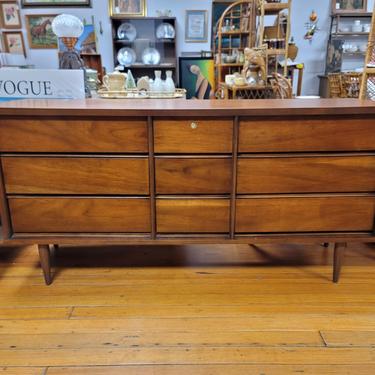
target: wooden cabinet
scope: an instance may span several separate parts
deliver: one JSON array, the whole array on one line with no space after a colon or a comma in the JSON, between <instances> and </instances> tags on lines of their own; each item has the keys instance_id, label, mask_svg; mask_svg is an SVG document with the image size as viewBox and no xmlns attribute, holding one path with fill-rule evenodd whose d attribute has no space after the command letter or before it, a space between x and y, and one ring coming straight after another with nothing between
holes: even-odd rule
<instances>
[{"instance_id":1,"label":"wooden cabinet","mask_svg":"<svg viewBox=\"0 0 375 375\"><path fill-rule=\"evenodd\" d=\"M232 178L232 159L229 157L218 158L220 157L205 158L199 157L180 158L176 157L169 157L163 158L157 157L155 161L156 166L156 192L159 194L228 194L231 192Z\"/></svg>"},{"instance_id":2,"label":"wooden cabinet","mask_svg":"<svg viewBox=\"0 0 375 375\"><path fill-rule=\"evenodd\" d=\"M154 123L155 145L155 153L172 153L181 154L200 153L204 154L209 153L214 153L218 154L225 153L232 153L233 119L224 119L219 118L211 119L199 119L193 118L173 120L167 119L160 120L156 119Z\"/></svg>"},{"instance_id":3,"label":"wooden cabinet","mask_svg":"<svg viewBox=\"0 0 375 375\"><path fill-rule=\"evenodd\" d=\"M338 115L331 117L320 117L288 118L266 119L258 118L257 120L249 119L245 119L240 123L239 148L239 152L243 153L260 152L313 152L326 151L330 152L335 151L365 151L374 150L375 138L375 133L374 131L375 123L373 118L343 117Z\"/></svg>"},{"instance_id":4,"label":"wooden cabinet","mask_svg":"<svg viewBox=\"0 0 375 375\"><path fill-rule=\"evenodd\" d=\"M373 227L375 196L368 197L354 196L317 196L262 197L258 197L252 198L243 198L237 200L236 231L240 233L254 233L301 232L339 232L346 231L350 232L361 231L371 231Z\"/></svg>"},{"instance_id":5,"label":"wooden cabinet","mask_svg":"<svg viewBox=\"0 0 375 375\"><path fill-rule=\"evenodd\" d=\"M156 204L157 222L157 230L161 233L229 233L229 211L230 203L228 199L187 198L172 198L170 199L158 199Z\"/></svg>"},{"instance_id":6,"label":"wooden cabinet","mask_svg":"<svg viewBox=\"0 0 375 375\"><path fill-rule=\"evenodd\" d=\"M39 243L45 260L47 243L134 243L138 244L212 243L243 243L275 241L334 242L361 241L374 242L375 194L375 103L334 100L320 101L258 101L250 106L242 101L137 101L93 101L53 102L37 111L34 102L21 101L0 105L0 211L2 215L4 243Z\"/></svg>"},{"instance_id":7,"label":"wooden cabinet","mask_svg":"<svg viewBox=\"0 0 375 375\"><path fill-rule=\"evenodd\" d=\"M99 198L89 197L57 197L10 197L9 202L10 213L12 220L12 225L14 232L29 233L118 233L137 233L150 232L150 203L148 198L117 198L113 197L109 198L103 197Z\"/></svg>"},{"instance_id":8,"label":"wooden cabinet","mask_svg":"<svg viewBox=\"0 0 375 375\"><path fill-rule=\"evenodd\" d=\"M238 181L237 190L238 194L267 193L294 193L339 192L375 192L375 156L364 156L360 154L350 155L334 155L328 154L323 156L309 155L300 156L296 155L282 156L278 155L253 157L248 156L238 159Z\"/></svg>"},{"instance_id":9,"label":"wooden cabinet","mask_svg":"<svg viewBox=\"0 0 375 375\"><path fill-rule=\"evenodd\" d=\"M81 152L90 153L148 153L147 127L147 120L137 119L99 120L75 119L70 118L66 119L45 118L36 119L32 116L25 119L1 118L0 135L0 152L63 152L76 153Z\"/></svg>"},{"instance_id":10,"label":"wooden cabinet","mask_svg":"<svg viewBox=\"0 0 375 375\"><path fill-rule=\"evenodd\" d=\"M5 189L8 194L101 194L106 195L110 194L131 195L149 195L149 174L148 157L120 157L66 156L50 155L49 156L3 157L2 162L5 185Z\"/></svg>"}]
</instances>

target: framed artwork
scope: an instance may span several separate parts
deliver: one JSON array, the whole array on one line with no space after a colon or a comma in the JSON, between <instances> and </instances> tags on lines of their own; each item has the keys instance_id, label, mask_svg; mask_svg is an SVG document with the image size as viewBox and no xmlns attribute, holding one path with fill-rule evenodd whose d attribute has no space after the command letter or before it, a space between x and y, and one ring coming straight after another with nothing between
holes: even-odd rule
<instances>
[{"instance_id":1,"label":"framed artwork","mask_svg":"<svg viewBox=\"0 0 375 375\"><path fill-rule=\"evenodd\" d=\"M215 77L214 58L190 57L179 57L179 64L180 87L187 90L187 99L213 99L214 97Z\"/></svg>"},{"instance_id":2,"label":"framed artwork","mask_svg":"<svg viewBox=\"0 0 375 375\"><path fill-rule=\"evenodd\" d=\"M16 1L2 1L4 2L0 2L0 26L4 29L18 29L22 28L20 14L18 5Z\"/></svg>"},{"instance_id":3,"label":"framed artwork","mask_svg":"<svg viewBox=\"0 0 375 375\"><path fill-rule=\"evenodd\" d=\"M341 72L342 67L343 51L343 45L345 41L343 40L336 39L332 39L328 46L327 54L326 67L326 74L331 73L336 73Z\"/></svg>"},{"instance_id":4,"label":"framed artwork","mask_svg":"<svg viewBox=\"0 0 375 375\"><path fill-rule=\"evenodd\" d=\"M75 44L75 49L81 54L97 54L98 52L96 38L95 28L93 24L84 24L84 30L82 34L79 38L76 45ZM67 48L63 42L60 39L58 42L58 47L60 52L64 52L67 51Z\"/></svg>"},{"instance_id":5,"label":"framed artwork","mask_svg":"<svg viewBox=\"0 0 375 375\"><path fill-rule=\"evenodd\" d=\"M111 17L121 17L125 16L142 17L146 16L146 0L109 0L110 13Z\"/></svg>"},{"instance_id":6,"label":"framed artwork","mask_svg":"<svg viewBox=\"0 0 375 375\"><path fill-rule=\"evenodd\" d=\"M208 38L207 34L208 32L208 19L207 10L186 10L185 23L185 42L193 42L202 43L207 42Z\"/></svg>"},{"instance_id":7,"label":"framed artwork","mask_svg":"<svg viewBox=\"0 0 375 375\"><path fill-rule=\"evenodd\" d=\"M24 42L23 35L21 31L4 31L3 34L3 44L5 52L13 54L21 54L25 56L26 56L26 54Z\"/></svg>"},{"instance_id":8,"label":"framed artwork","mask_svg":"<svg viewBox=\"0 0 375 375\"><path fill-rule=\"evenodd\" d=\"M21 0L22 7L90 7L91 5L91 0Z\"/></svg>"},{"instance_id":9,"label":"framed artwork","mask_svg":"<svg viewBox=\"0 0 375 375\"><path fill-rule=\"evenodd\" d=\"M367 12L367 0L332 0L332 9L333 13L346 13Z\"/></svg>"},{"instance_id":10,"label":"framed artwork","mask_svg":"<svg viewBox=\"0 0 375 375\"><path fill-rule=\"evenodd\" d=\"M51 25L53 20L57 15L42 15L36 14L34 15L26 15L26 23L28 36L29 48L34 49L58 49L58 40L57 36L53 33Z\"/></svg>"}]
</instances>

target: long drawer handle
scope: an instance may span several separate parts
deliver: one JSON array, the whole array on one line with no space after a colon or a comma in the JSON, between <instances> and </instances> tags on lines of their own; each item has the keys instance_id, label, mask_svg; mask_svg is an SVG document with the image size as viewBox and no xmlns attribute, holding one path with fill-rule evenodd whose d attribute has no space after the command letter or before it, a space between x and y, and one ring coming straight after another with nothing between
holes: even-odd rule
<instances>
[{"instance_id":1,"label":"long drawer handle","mask_svg":"<svg viewBox=\"0 0 375 375\"><path fill-rule=\"evenodd\" d=\"M197 129L198 125L197 123L193 122L192 122L190 126L191 126L192 129Z\"/></svg>"}]
</instances>

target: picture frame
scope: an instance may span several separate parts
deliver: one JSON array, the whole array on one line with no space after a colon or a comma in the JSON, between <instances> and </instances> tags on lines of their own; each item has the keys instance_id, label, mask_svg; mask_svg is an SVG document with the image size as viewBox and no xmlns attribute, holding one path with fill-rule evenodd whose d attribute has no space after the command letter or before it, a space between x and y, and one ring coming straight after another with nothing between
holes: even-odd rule
<instances>
[{"instance_id":1,"label":"picture frame","mask_svg":"<svg viewBox=\"0 0 375 375\"><path fill-rule=\"evenodd\" d=\"M214 57L187 56L179 57L179 87L186 89L186 99L213 99L215 94L215 72Z\"/></svg>"},{"instance_id":2,"label":"picture frame","mask_svg":"<svg viewBox=\"0 0 375 375\"><path fill-rule=\"evenodd\" d=\"M1 34L3 34L3 47L5 52L12 54L21 54L25 56L26 58L26 53L23 35L21 31L5 31Z\"/></svg>"},{"instance_id":3,"label":"picture frame","mask_svg":"<svg viewBox=\"0 0 375 375\"><path fill-rule=\"evenodd\" d=\"M21 18L19 8L17 1L1 1L0 4L0 27L4 29L21 29L22 27Z\"/></svg>"},{"instance_id":4,"label":"picture frame","mask_svg":"<svg viewBox=\"0 0 375 375\"><path fill-rule=\"evenodd\" d=\"M333 14L350 13L360 13L367 12L367 1L369 0L331 0L332 2L332 12Z\"/></svg>"},{"instance_id":5,"label":"picture frame","mask_svg":"<svg viewBox=\"0 0 375 375\"><path fill-rule=\"evenodd\" d=\"M91 7L91 0L21 0L21 2L22 8L29 7Z\"/></svg>"},{"instance_id":6,"label":"picture frame","mask_svg":"<svg viewBox=\"0 0 375 375\"><path fill-rule=\"evenodd\" d=\"M109 13L112 18L131 17L146 17L147 11L146 0L109 0Z\"/></svg>"},{"instance_id":7,"label":"picture frame","mask_svg":"<svg viewBox=\"0 0 375 375\"><path fill-rule=\"evenodd\" d=\"M342 69L343 51L344 40L338 39L332 39L328 46L326 60L326 74L333 73L337 73L341 72Z\"/></svg>"},{"instance_id":8,"label":"picture frame","mask_svg":"<svg viewBox=\"0 0 375 375\"><path fill-rule=\"evenodd\" d=\"M25 16L27 32L29 47L31 49L58 49L58 40L57 36L53 33L51 25L53 20L57 15L55 14L30 14Z\"/></svg>"},{"instance_id":9,"label":"picture frame","mask_svg":"<svg viewBox=\"0 0 375 375\"><path fill-rule=\"evenodd\" d=\"M208 10L186 10L185 17L185 42L196 43L206 43L208 40Z\"/></svg>"}]
</instances>

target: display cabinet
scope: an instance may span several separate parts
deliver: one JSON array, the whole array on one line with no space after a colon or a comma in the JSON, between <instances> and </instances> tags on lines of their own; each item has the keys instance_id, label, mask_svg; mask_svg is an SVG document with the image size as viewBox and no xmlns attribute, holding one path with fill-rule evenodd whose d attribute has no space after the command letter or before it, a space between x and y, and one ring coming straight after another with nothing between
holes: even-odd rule
<instances>
[{"instance_id":1,"label":"display cabinet","mask_svg":"<svg viewBox=\"0 0 375 375\"><path fill-rule=\"evenodd\" d=\"M176 18L172 17L129 17L119 18L111 18L112 26L114 66L126 71L130 68L134 77L137 78L144 76L154 77L154 70L161 70L164 76L166 70L172 70L175 82L177 78L176 39Z\"/></svg>"},{"instance_id":2,"label":"display cabinet","mask_svg":"<svg viewBox=\"0 0 375 375\"><path fill-rule=\"evenodd\" d=\"M363 68L369 34L370 31L372 12L348 12L346 13L332 13L331 19L330 35L327 48L326 74L344 71L353 71L360 68Z\"/></svg>"}]
</instances>

